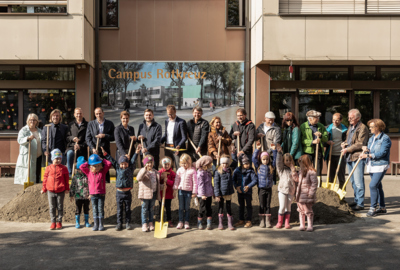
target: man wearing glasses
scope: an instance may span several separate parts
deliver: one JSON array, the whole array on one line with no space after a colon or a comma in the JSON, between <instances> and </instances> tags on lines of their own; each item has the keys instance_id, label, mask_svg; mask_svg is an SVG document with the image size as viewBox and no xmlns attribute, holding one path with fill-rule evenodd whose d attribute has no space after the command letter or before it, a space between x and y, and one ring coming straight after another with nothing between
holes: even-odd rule
<instances>
[{"instance_id":1,"label":"man wearing glasses","mask_svg":"<svg viewBox=\"0 0 400 270\"><path fill-rule=\"evenodd\" d=\"M264 150L264 151L268 151L269 153L273 152L270 150L271 144L276 144L281 143L281 130L279 126L274 122L276 117L275 118L275 114L271 111L270 111L265 114L265 122L260 125L257 129L257 136L261 141L261 145L263 146Z\"/></svg>"}]
</instances>

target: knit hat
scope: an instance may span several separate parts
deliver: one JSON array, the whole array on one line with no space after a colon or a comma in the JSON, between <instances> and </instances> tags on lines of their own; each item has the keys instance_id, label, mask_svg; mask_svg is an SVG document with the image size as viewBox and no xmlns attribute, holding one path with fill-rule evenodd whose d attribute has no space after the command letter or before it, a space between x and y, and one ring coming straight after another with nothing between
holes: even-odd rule
<instances>
[{"instance_id":1,"label":"knit hat","mask_svg":"<svg viewBox=\"0 0 400 270\"><path fill-rule=\"evenodd\" d=\"M206 156L202 156L196 163L196 168L198 169L204 167L202 166L207 166L213 162L213 160L210 156L204 155Z\"/></svg>"},{"instance_id":2,"label":"knit hat","mask_svg":"<svg viewBox=\"0 0 400 270\"><path fill-rule=\"evenodd\" d=\"M243 154L240 156L240 160L242 164L250 163L250 161L248 157L246 156L248 155Z\"/></svg>"},{"instance_id":3,"label":"knit hat","mask_svg":"<svg viewBox=\"0 0 400 270\"><path fill-rule=\"evenodd\" d=\"M118 160L118 164L125 163L123 162L129 163L129 159L125 156L120 156Z\"/></svg>"},{"instance_id":4,"label":"knit hat","mask_svg":"<svg viewBox=\"0 0 400 270\"><path fill-rule=\"evenodd\" d=\"M58 158L62 158L62 152L58 149L53 149L55 150L51 151L51 160L54 161L54 159Z\"/></svg>"},{"instance_id":5,"label":"knit hat","mask_svg":"<svg viewBox=\"0 0 400 270\"><path fill-rule=\"evenodd\" d=\"M262 158L264 156L269 156L268 152L265 151L261 153L260 158Z\"/></svg>"},{"instance_id":6,"label":"knit hat","mask_svg":"<svg viewBox=\"0 0 400 270\"><path fill-rule=\"evenodd\" d=\"M320 117L321 115L321 113L314 110L311 110L307 112L306 115L308 117Z\"/></svg>"},{"instance_id":7,"label":"knit hat","mask_svg":"<svg viewBox=\"0 0 400 270\"><path fill-rule=\"evenodd\" d=\"M154 160L154 159L151 155L147 155L143 160L144 167L148 162L153 162Z\"/></svg>"},{"instance_id":8,"label":"knit hat","mask_svg":"<svg viewBox=\"0 0 400 270\"><path fill-rule=\"evenodd\" d=\"M169 164L173 163L172 162L171 159L167 157L166 157L162 159L161 163L162 165L170 163Z\"/></svg>"},{"instance_id":9,"label":"knit hat","mask_svg":"<svg viewBox=\"0 0 400 270\"><path fill-rule=\"evenodd\" d=\"M80 156L79 158L78 156L76 168L79 169L80 169L80 166L86 162L84 156Z\"/></svg>"},{"instance_id":10,"label":"knit hat","mask_svg":"<svg viewBox=\"0 0 400 270\"><path fill-rule=\"evenodd\" d=\"M227 157L223 157L221 158L220 159L220 164L228 164L229 162L229 158Z\"/></svg>"},{"instance_id":11,"label":"knit hat","mask_svg":"<svg viewBox=\"0 0 400 270\"><path fill-rule=\"evenodd\" d=\"M265 114L265 118L275 119L276 118L275 114L271 111L270 111Z\"/></svg>"}]
</instances>

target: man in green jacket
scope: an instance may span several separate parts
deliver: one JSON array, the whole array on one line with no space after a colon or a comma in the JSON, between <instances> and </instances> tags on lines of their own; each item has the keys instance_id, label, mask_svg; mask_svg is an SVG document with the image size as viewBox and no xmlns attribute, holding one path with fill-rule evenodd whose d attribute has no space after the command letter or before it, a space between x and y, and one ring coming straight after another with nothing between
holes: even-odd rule
<instances>
[{"instance_id":1,"label":"man in green jacket","mask_svg":"<svg viewBox=\"0 0 400 270\"><path fill-rule=\"evenodd\" d=\"M323 163L324 149L323 144L328 141L328 134L323 124L319 123L319 118L321 115L321 113L314 110L310 110L306 114L308 121L304 123L300 126L301 135L302 135L301 141L304 154L307 154L315 167L315 162L317 162L317 176L321 177ZM316 147L318 143L318 157L316 161Z\"/></svg>"}]
</instances>

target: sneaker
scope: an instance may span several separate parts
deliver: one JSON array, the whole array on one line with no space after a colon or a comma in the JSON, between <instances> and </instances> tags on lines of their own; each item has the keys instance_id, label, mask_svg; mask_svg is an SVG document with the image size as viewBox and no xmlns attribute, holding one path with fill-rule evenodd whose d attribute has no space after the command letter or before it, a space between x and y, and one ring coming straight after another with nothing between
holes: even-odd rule
<instances>
[{"instance_id":1,"label":"sneaker","mask_svg":"<svg viewBox=\"0 0 400 270\"><path fill-rule=\"evenodd\" d=\"M379 208L375 211L377 215L378 214L386 214L387 212L387 210L385 209Z\"/></svg>"},{"instance_id":2,"label":"sneaker","mask_svg":"<svg viewBox=\"0 0 400 270\"><path fill-rule=\"evenodd\" d=\"M174 227L174 225L172 221L168 221L169 226L170 228Z\"/></svg>"},{"instance_id":3,"label":"sneaker","mask_svg":"<svg viewBox=\"0 0 400 270\"><path fill-rule=\"evenodd\" d=\"M353 207L357 205L357 203L356 202L353 202L348 204L350 207Z\"/></svg>"},{"instance_id":4,"label":"sneaker","mask_svg":"<svg viewBox=\"0 0 400 270\"><path fill-rule=\"evenodd\" d=\"M149 222L149 227L150 231L154 231L155 229L154 224L153 226L153 222Z\"/></svg>"},{"instance_id":5,"label":"sneaker","mask_svg":"<svg viewBox=\"0 0 400 270\"><path fill-rule=\"evenodd\" d=\"M116 231L120 231L124 228L122 228L122 224L120 223L118 223L115 228Z\"/></svg>"},{"instance_id":6,"label":"sneaker","mask_svg":"<svg viewBox=\"0 0 400 270\"><path fill-rule=\"evenodd\" d=\"M377 216L377 214L375 210L369 210L366 215L368 217L373 217Z\"/></svg>"},{"instance_id":7,"label":"sneaker","mask_svg":"<svg viewBox=\"0 0 400 270\"><path fill-rule=\"evenodd\" d=\"M352 208L353 211L357 211L364 210L364 207L357 205L353 207Z\"/></svg>"},{"instance_id":8,"label":"sneaker","mask_svg":"<svg viewBox=\"0 0 400 270\"><path fill-rule=\"evenodd\" d=\"M50 230L55 230L56 228L56 223L54 222L52 222L50 228Z\"/></svg>"},{"instance_id":9,"label":"sneaker","mask_svg":"<svg viewBox=\"0 0 400 270\"><path fill-rule=\"evenodd\" d=\"M190 229L190 227L189 222L185 222L185 226L184 224L185 229L188 229L186 230Z\"/></svg>"},{"instance_id":10,"label":"sneaker","mask_svg":"<svg viewBox=\"0 0 400 270\"><path fill-rule=\"evenodd\" d=\"M183 222L179 221L177 227L175 228L179 229L182 229L183 227Z\"/></svg>"},{"instance_id":11,"label":"sneaker","mask_svg":"<svg viewBox=\"0 0 400 270\"><path fill-rule=\"evenodd\" d=\"M61 222L57 222L56 224L56 228L57 230L62 229L62 223Z\"/></svg>"},{"instance_id":12,"label":"sneaker","mask_svg":"<svg viewBox=\"0 0 400 270\"><path fill-rule=\"evenodd\" d=\"M148 228L147 223L144 223L142 226L142 231L144 232L148 232Z\"/></svg>"},{"instance_id":13,"label":"sneaker","mask_svg":"<svg viewBox=\"0 0 400 270\"><path fill-rule=\"evenodd\" d=\"M128 221L126 224L126 230L132 230L132 227Z\"/></svg>"},{"instance_id":14,"label":"sneaker","mask_svg":"<svg viewBox=\"0 0 400 270\"><path fill-rule=\"evenodd\" d=\"M239 220L235 225L234 223L234 227L241 227L245 225L245 221L243 220Z\"/></svg>"},{"instance_id":15,"label":"sneaker","mask_svg":"<svg viewBox=\"0 0 400 270\"><path fill-rule=\"evenodd\" d=\"M251 228L252 226L252 222L250 221L246 221L246 225L245 223L244 228Z\"/></svg>"}]
</instances>

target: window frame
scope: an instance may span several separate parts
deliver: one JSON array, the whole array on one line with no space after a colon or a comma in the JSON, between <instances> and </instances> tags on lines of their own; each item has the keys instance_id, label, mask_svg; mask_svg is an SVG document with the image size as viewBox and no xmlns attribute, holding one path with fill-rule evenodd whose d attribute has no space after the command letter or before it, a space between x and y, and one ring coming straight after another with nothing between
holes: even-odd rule
<instances>
[{"instance_id":1,"label":"window frame","mask_svg":"<svg viewBox=\"0 0 400 270\"><path fill-rule=\"evenodd\" d=\"M246 19L245 21L246 13L245 15L246 7L246 0L238 0L239 2L239 20L241 24L241 25L239 24L238 26L232 25L228 25L228 1L230 0L225 0L225 28L229 30L241 30L246 29ZM240 17L242 14L242 18L240 21Z\"/></svg>"},{"instance_id":2,"label":"window frame","mask_svg":"<svg viewBox=\"0 0 400 270\"><path fill-rule=\"evenodd\" d=\"M102 1L104 0L99 0L99 10L100 14L98 15L99 17L99 29L102 30L119 30L120 20L120 4L119 0L116 0L117 4L117 26L103 26L101 25L102 17Z\"/></svg>"}]
</instances>

